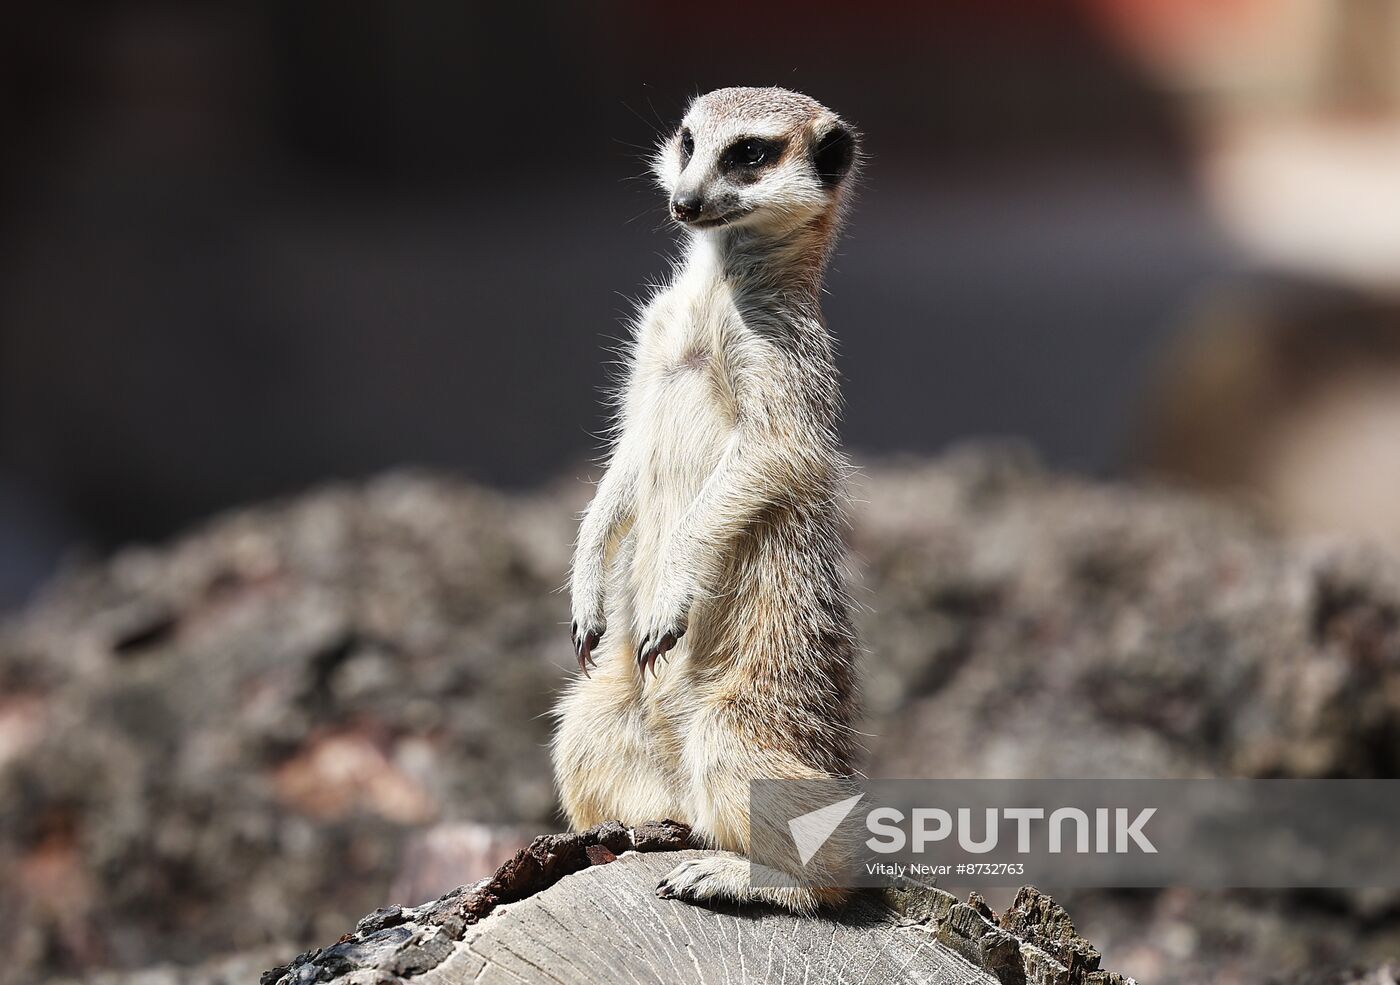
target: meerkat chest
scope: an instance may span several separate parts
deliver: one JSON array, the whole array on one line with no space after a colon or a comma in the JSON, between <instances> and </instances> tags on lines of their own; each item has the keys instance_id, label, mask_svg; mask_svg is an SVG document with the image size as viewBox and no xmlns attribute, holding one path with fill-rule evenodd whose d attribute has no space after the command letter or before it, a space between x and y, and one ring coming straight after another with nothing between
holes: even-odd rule
<instances>
[{"instance_id":1,"label":"meerkat chest","mask_svg":"<svg viewBox=\"0 0 1400 985\"><path fill-rule=\"evenodd\" d=\"M639 356L634 404L628 426L638 430L634 437L644 450L643 494L651 493L659 500L685 503L720 459L733 433L738 414L733 380L732 313L713 294L703 293L697 296L682 294L668 298L652 315Z\"/></svg>"},{"instance_id":2,"label":"meerkat chest","mask_svg":"<svg viewBox=\"0 0 1400 985\"><path fill-rule=\"evenodd\" d=\"M658 333L655 353L656 367L667 382L686 381L698 378L724 384L725 351L733 334L733 323L737 315L725 292L713 289L698 291L680 292L672 299Z\"/></svg>"},{"instance_id":3,"label":"meerkat chest","mask_svg":"<svg viewBox=\"0 0 1400 985\"><path fill-rule=\"evenodd\" d=\"M660 312L643 356L642 374L649 418L657 422L671 421L691 429L732 424L735 413L733 345L736 315L723 291L679 292Z\"/></svg>"}]
</instances>

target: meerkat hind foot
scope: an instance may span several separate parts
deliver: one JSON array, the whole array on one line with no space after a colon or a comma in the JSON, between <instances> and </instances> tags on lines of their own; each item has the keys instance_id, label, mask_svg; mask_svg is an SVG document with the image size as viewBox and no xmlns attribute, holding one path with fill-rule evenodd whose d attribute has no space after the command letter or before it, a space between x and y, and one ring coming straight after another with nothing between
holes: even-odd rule
<instances>
[{"instance_id":1,"label":"meerkat hind foot","mask_svg":"<svg viewBox=\"0 0 1400 985\"><path fill-rule=\"evenodd\" d=\"M800 887L764 887L751 885L749 860L741 856L728 853L687 860L676 867L657 885L657 897L695 904L723 902L770 904L796 913L809 914L817 909L821 901L817 893Z\"/></svg>"},{"instance_id":2,"label":"meerkat hind foot","mask_svg":"<svg viewBox=\"0 0 1400 985\"><path fill-rule=\"evenodd\" d=\"M723 900L741 901L751 896L748 861L738 856L727 854L687 860L676 867L659 883L656 892L659 897L694 903Z\"/></svg>"}]
</instances>

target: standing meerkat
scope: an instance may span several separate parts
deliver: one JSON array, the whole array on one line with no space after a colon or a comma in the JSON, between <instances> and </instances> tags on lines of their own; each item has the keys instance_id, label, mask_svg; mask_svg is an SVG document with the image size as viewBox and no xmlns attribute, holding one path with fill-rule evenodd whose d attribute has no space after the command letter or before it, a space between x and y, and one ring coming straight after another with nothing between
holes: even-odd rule
<instances>
[{"instance_id":1,"label":"standing meerkat","mask_svg":"<svg viewBox=\"0 0 1400 985\"><path fill-rule=\"evenodd\" d=\"M856 642L845 581L843 481L847 468L836 433L841 401L832 347L819 307L823 271L836 239L858 154L858 135L835 114L808 96L778 88L727 88L697 98L654 158L654 170L687 237L673 280L647 303L636 320L608 468L581 523L572 570L573 638L580 671L558 706L553 761L564 810L575 829L618 818L628 825L663 816L685 821L712 846L745 855L750 848L749 781L756 778L837 780L851 774L857 709ZM844 890L821 887L751 887L747 858L722 854L684 863L661 882L658 894L692 902L714 899L769 902L802 912L843 898Z\"/></svg>"}]
</instances>

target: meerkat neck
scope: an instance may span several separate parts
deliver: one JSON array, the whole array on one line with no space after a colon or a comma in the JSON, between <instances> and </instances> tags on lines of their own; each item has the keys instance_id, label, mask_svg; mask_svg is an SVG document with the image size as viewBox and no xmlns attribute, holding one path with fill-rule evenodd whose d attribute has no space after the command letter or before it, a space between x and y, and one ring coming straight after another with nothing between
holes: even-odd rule
<instances>
[{"instance_id":1,"label":"meerkat neck","mask_svg":"<svg viewBox=\"0 0 1400 985\"><path fill-rule=\"evenodd\" d=\"M687 256L687 267L696 269L703 274L727 280L738 290L752 289L766 293L789 304L816 305L821 292L822 279L831 239L830 223L824 218L793 230L770 232L739 227L695 232L692 236Z\"/></svg>"}]
</instances>

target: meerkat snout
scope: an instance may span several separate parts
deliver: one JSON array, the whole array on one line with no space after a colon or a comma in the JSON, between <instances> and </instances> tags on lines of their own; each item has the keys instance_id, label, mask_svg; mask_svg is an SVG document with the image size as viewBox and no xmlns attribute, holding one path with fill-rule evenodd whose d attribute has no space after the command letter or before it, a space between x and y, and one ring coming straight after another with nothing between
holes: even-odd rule
<instances>
[{"instance_id":1,"label":"meerkat snout","mask_svg":"<svg viewBox=\"0 0 1400 985\"><path fill-rule=\"evenodd\" d=\"M858 138L851 126L811 98L781 89L724 89L700 97L691 104L679 128L662 141L653 163L657 178L669 196L671 217L689 228L701 230L725 226L789 230L839 207L859 157Z\"/></svg>"},{"instance_id":2,"label":"meerkat snout","mask_svg":"<svg viewBox=\"0 0 1400 985\"><path fill-rule=\"evenodd\" d=\"M701 217L704 207L704 199L697 193L678 193L672 200L671 207L673 216L680 222L691 222Z\"/></svg>"}]
</instances>

